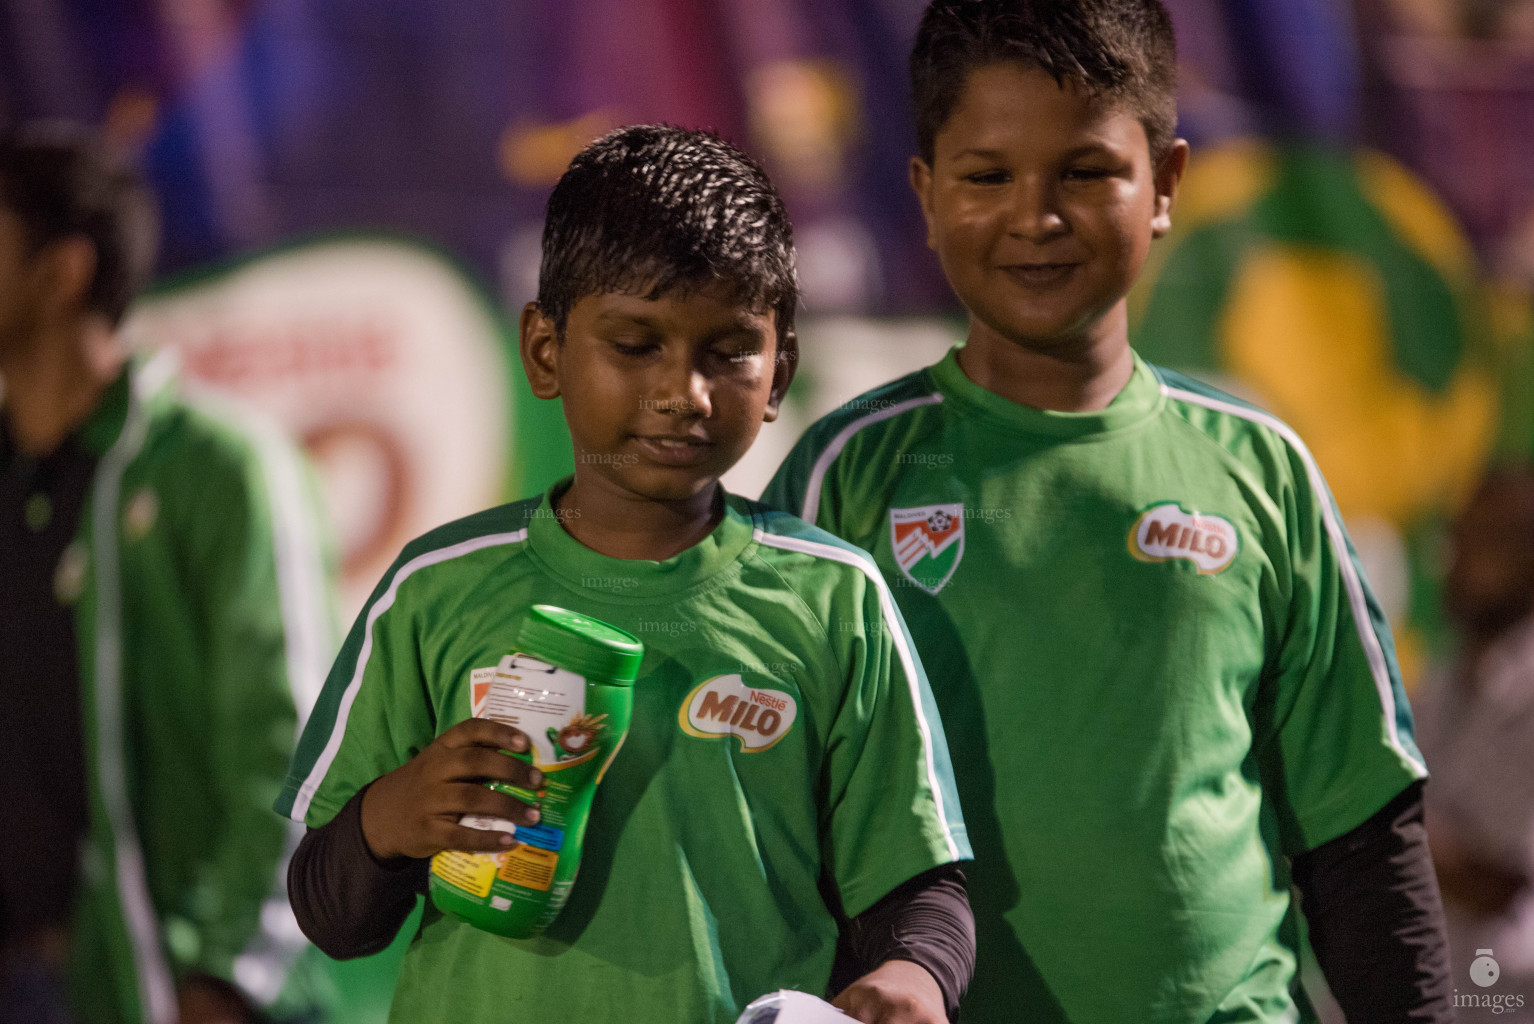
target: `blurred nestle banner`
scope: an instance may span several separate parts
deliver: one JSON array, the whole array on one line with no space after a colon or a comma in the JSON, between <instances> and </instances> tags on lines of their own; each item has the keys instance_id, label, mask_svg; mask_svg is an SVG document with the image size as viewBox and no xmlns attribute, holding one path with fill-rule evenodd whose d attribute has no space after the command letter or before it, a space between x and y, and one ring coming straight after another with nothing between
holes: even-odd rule
<instances>
[{"instance_id":1,"label":"blurred nestle banner","mask_svg":"<svg viewBox=\"0 0 1534 1024\"><path fill-rule=\"evenodd\" d=\"M436 525L502 501L567 471L569 445L560 426L557 403L536 401L528 391L515 350L515 339L494 303L451 261L421 244L383 237L344 237L298 243L219 269L169 283L137 304L124 329L134 345L178 351L186 378L238 398L278 419L301 440L315 464L335 528L348 621L406 542Z\"/></svg>"}]
</instances>

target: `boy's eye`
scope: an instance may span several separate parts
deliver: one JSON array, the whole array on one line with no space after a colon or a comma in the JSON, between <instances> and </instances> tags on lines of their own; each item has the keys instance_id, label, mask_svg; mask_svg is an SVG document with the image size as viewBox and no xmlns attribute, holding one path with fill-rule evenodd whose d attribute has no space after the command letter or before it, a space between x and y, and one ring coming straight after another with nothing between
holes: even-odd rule
<instances>
[{"instance_id":1,"label":"boy's eye","mask_svg":"<svg viewBox=\"0 0 1534 1024\"><path fill-rule=\"evenodd\" d=\"M1073 167L1066 171L1065 178L1072 181L1092 181L1104 179L1110 176L1113 172L1106 168L1089 166L1083 167Z\"/></svg>"},{"instance_id":2,"label":"boy's eye","mask_svg":"<svg viewBox=\"0 0 1534 1024\"><path fill-rule=\"evenodd\" d=\"M657 347L654 342L639 341L627 342L614 339L611 343L614 349L621 355L635 357L647 355Z\"/></svg>"},{"instance_id":3,"label":"boy's eye","mask_svg":"<svg viewBox=\"0 0 1534 1024\"><path fill-rule=\"evenodd\" d=\"M1010 179L1010 174L1006 171L998 169L990 169L971 173L964 176L964 180L972 184L983 185L995 185L1006 184Z\"/></svg>"}]
</instances>

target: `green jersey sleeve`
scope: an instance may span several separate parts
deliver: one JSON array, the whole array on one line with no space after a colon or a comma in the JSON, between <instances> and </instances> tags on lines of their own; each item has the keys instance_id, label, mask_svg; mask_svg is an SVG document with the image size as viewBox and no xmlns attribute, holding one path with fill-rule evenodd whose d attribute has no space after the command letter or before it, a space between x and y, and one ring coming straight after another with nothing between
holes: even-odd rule
<instances>
[{"instance_id":1,"label":"green jersey sleeve","mask_svg":"<svg viewBox=\"0 0 1534 1024\"><path fill-rule=\"evenodd\" d=\"M1427 774L1413 737L1410 709L1403 689L1389 626L1368 584L1331 495L1312 457L1296 437L1287 440L1292 486L1282 492L1287 531L1288 601L1281 640L1267 672L1262 710L1272 715L1259 737L1266 766L1284 797L1278 802L1282 839L1289 854L1311 849L1356 827L1413 781Z\"/></svg>"},{"instance_id":2,"label":"green jersey sleeve","mask_svg":"<svg viewBox=\"0 0 1534 1024\"><path fill-rule=\"evenodd\" d=\"M825 529L831 529L818 515L806 515L803 507L808 481L819 446L811 445L809 436L805 435L798 440L765 489L761 497L762 503L815 523Z\"/></svg>"},{"instance_id":3,"label":"green jersey sleeve","mask_svg":"<svg viewBox=\"0 0 1534 1024\"><path fill-rule=\"evenodd\" d=\"M812 556L813 563L779 570L824 627L845 677L824 729L823 790L821 809L823 855L837 884L845 913L854 917L907 879L935 866L973 857L960 810L945 736L927 678L898 607L871 555L790 516L768 513L769 528L759 536L763 545Z\"/></svg>"},{"instance_id":4,"label":"green jersey sleeve","mask_svg":"<svg viewBox=\"0 0 1534 1024\"><path fill-rule=\"evenodd\" d=\"M811 436L816 432L814 428L801 438L796 443L767 486L760 499L764 504L799 517L833 533L837 531L827 516L822 515L824 493L817 493L814 508L806 509L805 502L810 482L823 446Z\"/></svg>"},{"instance_id":5,"label":"green jersey sleeve","mask_svg":"<svg viewBox=\"0 0 1534 1024\"><path fill-rule=\"evenodd\" d=\"M899 612L880 580L868 579L858 619L837 624L845 630L848 683L843 702L831 726L826 770L829 856L847 915L857 916L902 882L936 865L973 856L959 812L947 745L926 677Z\"/></svg>"},{"instance_id":6,"label":"green jersey sleeve","mask_svg":"<svg viewBox=\"0 0 1534 1024\"><path fill-rule=\"evenodd\" d=\"M888 468L869 457L867 445L890 445L885 432L893 427L899 436L907 438L920 417L912 414L941 402L926 372L920 370L867 393L813 424L794 446L761 496L762 502L838 536L853 536L860 531L851 528L859 512L880 511L867 498L877 482L889 482ZM843 503L847 495L864 495L860 509L847 509Z\"/></svg>"},{"instance_id":7,"label":"green jersey sleeve","mask_svg":"<svg viewBox=\"0 0 1534 1024\"><path fill-rule=\"evenodd\" d=\"M412 607L410 578L422 564L411 546L384 577L352 627L333 666L301 738L281 794L275 805L277 812L315 828L327 824L353 795L372 781L404 764L435 737L435 717L419 653L419 612Z\"/></svg>"}]
</instances>

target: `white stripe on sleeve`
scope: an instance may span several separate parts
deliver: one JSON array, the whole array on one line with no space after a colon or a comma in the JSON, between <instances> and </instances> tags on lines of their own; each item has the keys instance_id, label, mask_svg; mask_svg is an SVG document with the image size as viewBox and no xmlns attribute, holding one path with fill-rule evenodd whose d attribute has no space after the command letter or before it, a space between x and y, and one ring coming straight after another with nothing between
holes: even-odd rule
<instances>
[{"instance_id":1,"label":"white stripe on sleeve","mask_svg":"<svg viewBox=\"0 0 1534 1024\"><path fill-rule=\"evenodd\" d=\"M925 774L943 830L948 852L956 861L961 856L953 838L954 824L947 816L932 747L932 732L924 713L915 659L909 645L891 593L877 566L863 556L840 547L803 539L770 534L758 527L753 533L757 542L764 545L825 558L855 567L864 573L876 587L885 624L891 635L907 681L923 750Z\"/></svg>"},{"instance_id":2,"label":"white stripe on sleeve","mask_svg":"<svg viewBox=\"0 0 1534 1024\"><path fill-rule=\"evenodd\" d=\"M487 548L524 541L528 533L527 528L507 533L489 534L421 554L403 565L395 572L385 592L366 609L363 640L353 674L343 694L332 731L326 744L296 796L290 815L293 820L303 822L313 798L338 753L345 731L350 710L358 694L373 647L373 629L376 622L395 602L399 588L405 580L421 569Z\"/></svg>"},{"instance_id":3,"label":"white stripe on sleeve","mask_svg":"<svg viewBox=\"0 0 1534 1024\"><path fill-rule=\"evenodd\" d=\"M864 428L918 407L942 402L944 397L940 392L906 400L854 420L836 434L814 463L805 494L804 504L799 517L814 526L816 522L824 479L831 465L854 436Z\"/></svg>"},{"instance_id":4,"label":"white stripe on sleeve","mask_svg":"<svg viewBox=\"0 0 1534 1024\"><path fill-rule=\"evenodd\" d=\"M1348 550L1345 535L1319 468L1305 444L1291 427L1267 413L1174 387L1162 382L1161 391L1169 397L1264 425L1277 433L1300 454L1311 488L1321 508L1324 526L1338 562L1358 636L1364 649L1385 719L1390 746L1421 778L1427 775L1427 769L1403 747L1399 737L1393 688L1381 642L1372 624L1362 583Z\"/></svg>"}]
</instances>

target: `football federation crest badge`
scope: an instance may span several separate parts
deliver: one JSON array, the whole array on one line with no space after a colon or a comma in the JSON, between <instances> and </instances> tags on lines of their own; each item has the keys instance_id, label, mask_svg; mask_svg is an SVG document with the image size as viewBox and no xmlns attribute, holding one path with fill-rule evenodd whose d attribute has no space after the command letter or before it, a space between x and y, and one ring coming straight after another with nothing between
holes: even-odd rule
<instances>
[{"instance_id":1,"label":"football federation crest badge","mask_svg":"<svg viewBox=\"0 0 1534 1024\"><path fill-rule=\"evenodd\" d=\"M902 573L914 584L930 594L937 594L953 575L964 551L964 508L962 502L910 508L890 508L891 539L895 560Z\"/></svg>"}]
</instances>

